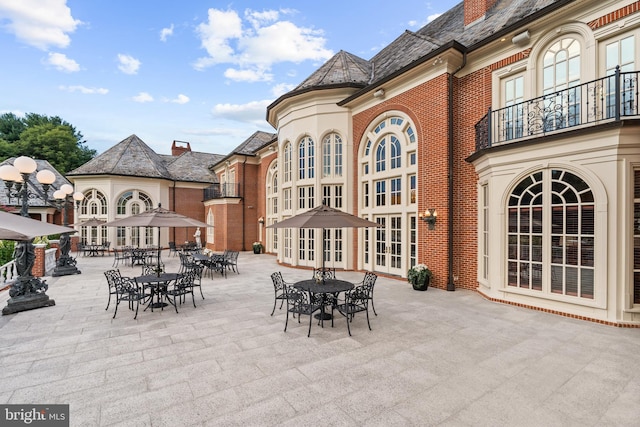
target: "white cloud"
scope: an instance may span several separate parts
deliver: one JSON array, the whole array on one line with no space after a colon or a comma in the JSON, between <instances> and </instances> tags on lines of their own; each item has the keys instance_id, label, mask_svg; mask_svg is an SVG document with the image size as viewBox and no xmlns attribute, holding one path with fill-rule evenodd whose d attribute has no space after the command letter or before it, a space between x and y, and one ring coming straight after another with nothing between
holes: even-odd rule
<instances>
[{"instance_id":1,"label":"white cloud","mask_svg":"<svg viewBox=\"0 0 640 427\"><path fill-rule=\"evenodd\" d=\"M175 99L170 100L170 102L180 104L185 104L189 102L190 100L190 98L183 94L179 94Z\"/></svg>"},{"instance_id":2,"label":"white cloud","mask_svg":"<svg viewBox=\"0 0 640 427\"><path fill-rule=\"evenodd\" d=\"M132 98L133 101L140 103L152 102L154 99L149 93L145 92L140 92L140 93Z\"/></svg>"},{"instance_id":3,"label":"white cloud","mask_svg":"<svg viewBox=\"0 0 640 427\"><path fill-rule=\"evenodd\" d=\"M443 14L441 13L437 13L435 14L429 15L426 20L427 21L422 21L412 20L408 22L408 26L411 28L415 28L416 27L421 28L437 18Z\"/></svg>"},{"instance_id":4,"label":"white cloud","mask_svg":"<svg viewBox=\"0 0 640 427\"><path fill-rule=\"evenodd\" d=\"M208 21L200 24L196 31L201 40L202 47L207 51L208 56L197 59L192 66L199 70L222 63L234 64L238 67L228 68L225 74L227 78L238 81L269 81L274 77L269 73L273 64L283 62L299 63L308 60L316 61L329 59L334 53L325 47L326 41L322 31L298 26L288 20L279 20L281 15L293 11L285 10L270 10L259 12L250 9L245 11L245 26L239 15L233 10L224 11L211 8L208 12Z\"/></svg>"},{"instance_id":5,"label":"white cloud","mask_svg":"<svg viewBox=\"0 0 640 427\"><path fill-rule=\"evenodd\" d=\"M118 69L126 74L137 74L139 68L141 64L139 60L129 55L122 54L118 54L118 63L119 61Z\"/></svg>"},{"instance_id":6,"label":"white cloud","mask_svg":"<svg viewBox=\"0 0 640 427\"><path fill-rule=\"evenodd\" d=\"M273 78L273 74L267 73L266 70L260 68L248 69L238 69L230 68L225 71L224 76L231 80L244 82L248 82L271 81Z\"/></svg>"},{"instance_id":7,"label":"white cloud","mask_svg":"<svg viewBox=\"0 0 640 427\"><path fill-rule=\"evenodd\" d=\"M240 38L242 34L241 20L235 11L224 11L213 9L208 9L208 22L199 24L196 31L201 40L201 45L207 52L209 56L204 60L197 60L205 66L210 66L219 63L234 62L234 50L229 44L229 40Z\"/></svg>"},{"instance_id":8,"label":"white cloud","mask_svg":"<svg viewBox=\"0 0 640 427\"><path fill-rule=\"evenodd\" d=\"M267 100L261 101L253 101L246 104L218 104L213 107L212 113L215 117L228 119L245 123L256 124L264 124L265 120L265 113L267 106L273 101Z\"/></svg>"},{"instance_id":9,"label":"white cloud","mask_svg":"<svg viewBox=\"0 0 640 427\"><path fill-rule=\"evenodd\" d=\"M167 28L163 28L160 33L160 40L164 42L166 41L167 37L171 36L173 35L174 25L175 24L171 24L171 26Z\"/></svg>"},{"instance_id":10,"label":"white cloud","mask_svg":"<svg viewBox=\"0 0 640 427\"><path fill-rule=\"evenodd\" d=\"M79 92L83 94L97 94L104 95L108 93L108 89L104 88L91 88L80 85L74 85L72 86L59 86L59 89L65 91L73 93L74 92Z\"/></svg>"},{"instance_id":11,"label":"white cloud","mask_svg":"<svg viewBox=\"0 0 640 427\"><path fill-rule=\"evenodd\" d=\"M282 95L289 92L295 88L297 86L294 84L279 83L279 84L273 86L271 90L271 93L275 96L273 97L277 98Z\"/></svg>"},{"instance_id":12,"label":"white cloud","mask_svg":"<svg viewBox=\"0 0 640 427\"><path fill-rule=\"evenodd\" d=\"M9 21L4 27L9 33L14 34L17 39L29 45L46 51L51 45L60 48L66 48L71 41L68 33L73 33L82 22L73 18L70 9L66 4L66 0L0 0L0 22Z\"/></svg>"},{"instance_id":13,"label":"white cloud","mask_svg":"<svg viewBox=\"0 0 640 427\"><path fill-rule=\"evenodd\" d=\"M65 54L57 53L49 53L47 58L45 62L50 65L54 66L57 70L65 72L76 72L80 70L79 64L74 60L68 58Z\"/></svg>"}]
</instances>

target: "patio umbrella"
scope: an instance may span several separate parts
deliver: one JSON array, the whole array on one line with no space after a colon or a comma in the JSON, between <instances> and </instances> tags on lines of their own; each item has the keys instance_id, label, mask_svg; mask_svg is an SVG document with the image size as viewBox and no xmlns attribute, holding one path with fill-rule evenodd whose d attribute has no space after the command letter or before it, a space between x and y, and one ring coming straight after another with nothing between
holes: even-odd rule
<instances>
[{"instance_id":1,"label":"patio umbrella","mask_svg":"<svg viewBox=\"0 0 640 427\"><path fill-rule=\"evenodd\" d=\"M9 240L30 240L38 236L43 236L55 234L70 233L76 232L74 229L40 221L18 215L0 211L0 239Z\"/></svg>"},{"instance_id":2,"label":"patio umbrella","mask_svg":"<svg viewBox=\"0 0 640 427\"><path fill-rule=\"evenodd\" d=\"M162 208L160 204L157 208L124 218L108 222L102 225L110 227L128 226L141 227L158 227L158 243L160 241L160 227L213 227L213 226L200 221L172 211ZM161 249L159 243L158 245L158 261L160 258Z\"/></svg>"},{"instance_id":3,"label":"patio umbrella","mask_svg":"<svg viewBox=\"0 0 640 427\"><path fill-rule=\"evenodd\" d=\"M274 224L267 226L267 228L319 228L324 230L326 228L349 228L378 227L379 224L330 207L323 204L317 207ZM325 264L324 247L323 244L322 257L322 261L323 269Z\"/></svg>"},{"instance_id":4,"label":"patio umbrella","mask_svg":"<svg viewBox=\"0 0 640 427\"><path fill-rule=\"evenodd\" d=\"M75 223L71 225L74 226L100 226L105 225L106 221L104 220L100 220L95 217L93 217L93 218Z\"/></svg>"}]
</instances>

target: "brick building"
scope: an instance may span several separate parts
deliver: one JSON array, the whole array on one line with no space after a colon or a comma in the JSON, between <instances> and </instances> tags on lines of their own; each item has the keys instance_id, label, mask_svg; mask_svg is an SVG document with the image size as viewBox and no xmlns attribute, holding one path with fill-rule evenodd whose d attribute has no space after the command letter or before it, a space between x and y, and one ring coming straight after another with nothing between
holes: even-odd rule
<instances>
[{"instance_id":1,"label":"brick building","mask_svg":"<svg viewBox=\"0 0 640 427\"><path fill-rule=\"evenodd\" d=\"M257 132L230 154L209 159L210 182L161 177L150 197L176 209L171 199L193 201L194 217L212 224L205 239L209 248L248 250L258 240L285 265L316 267L324 254L327 264L338 269L368 270L404 278L412 264L425 263L434 273L434 286L445 289L471 288L494 300L621 326L640 326L640 256L635 256L640 239L640 174L638 84L640 20L639 1L551 0L466 0L417 31L406 31L368 61L342 50L291 91L272 102L265 115L277 133ZM379 223L377 229L273 230L265 227L323 203ZM426 213L438 212L433 230L423 219ZM203 191L202 202L195 203L197 191Z\"/></svg>"}]
</instances>

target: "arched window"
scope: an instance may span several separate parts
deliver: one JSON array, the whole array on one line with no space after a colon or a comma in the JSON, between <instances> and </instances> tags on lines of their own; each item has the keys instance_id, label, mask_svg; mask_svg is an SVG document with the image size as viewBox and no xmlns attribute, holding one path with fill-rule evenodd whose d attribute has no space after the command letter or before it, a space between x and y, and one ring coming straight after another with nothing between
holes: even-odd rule
<instances>
[{"instance_id":1,"label":"arched window","mask_svg":"<svg viewBox=\"0 0 640 427\"><path fill-rule=\"evenodd\" d=\"M207 214L206 223L211 226L207 228L206 242L209 244L214 244L214 217L213 212L211 208L209 208Z\"/></svg>"},{"instance_id":2,"label":"arched window","mask_svg":"<svg viewBox=\"0 0 640 427\"><path fill-rule=\"evenodd\" d=\"M567 37L555 42L548 48L543 57L543 89L545 112L548 112L544 118L545 131L549 131L569 126L580 124L580 92L579 88L581 71L580 66L580 58L581 48L580 43L577 39Z\"/></svg>"},{"instance_id":3,"label":"arched window","mask_svg":"<svg viewBox=\"0 0 640 427\"><path fill-rule=\"evenodd\" d=\"M149 210L153 209L153 203L151 197L145 193L138 190L130 190L121 194L117 200L116 205L116 216L128 216L137 214ZM144 235L140 236L140 227L116 227L116 246L132 245L153 244L155 239L152 227L145 227L143 230Z\"/></svg>"},{"instance_id":4,"label":"arched window","mask_svg":"<svg viewBox=\"0 0 640 427\"><path fill-rule=\"evenodd\" d=\"M292 177L291 176L292 164L291 166L292 158L292 148L291 143L286 143L283 148L283 182L291 182Z\"/></svg>"},{"instance_id":5,"label":"arched window","mask_svg":"<svg viewBox=\"0 0 640 427\"><path fill-rule=\"evenodd\" d=\"M508 203L508 251L507 255L508 277L508 286L533 291L589 299L594 299L595 206L593 192L585 181L574 173L560 169L549 169L533 173L520 181L511 192Z\"/></svg>"},{"instance_id":6,"label":"arched window","mask_svg":"<svg viewBox=\"0 0 640 427\"><path fill-rule=\"evenodd\" d=\"M417 224L416 220L417 186L417 140L413 125L407 116L403 117L398 111L398 115L385 116L372 123L366 132L367 136L359 153L360 171L360 214L376 222L380 225L375 231L363 230L363 249L362 259L364 266L369 269L390 274L404 275L412 262L417 259L415 239Z\"/></svg>"},{"instance_id":7,"label":"arched window","mask_svg":"<svg viewBox=\"0 0 640 427\"><path fill-rule=\"evenodd\" d=\"M314 178L315 159L314 146L314 142L312 138L308 137L303 137L299 143L298 148L299 175L298 179Z\"/></svg>"},{"instance_id":8,"label":"arched window","mask_svg":"<svg viewBox=\"0 0 640 427\"><path fill-rule=\"evenodd\" d=\"M375 160L376 168L376 172L382 172L386 170L386 139L382 139L377 145L376 149Z\"/></svg>"},{"instance_id":9,"label":"arched window","mask_svg":"<svg viewBox=\"0 0 640 427\"><path fill-rule=\"evenodd\" d=\"M102 217L107 215L108 211L108 204L105 195L97 189L89 189L84 192L84 198L81 202L80 207L80 216Z\"/></svg>"},{"instance_id":10,"label":"arched window","mask_svg":"<svg viewBox=\"0 0 640 427\"><path fill-rule=\"evenodd\" d=\"M342 176L343 158L343 152L342 154L343 147L342 140L340 136L334 133L328 135L324 138L322 146L323 156L323 162L322 167L323 173L323 177L338 177Z\"/></svg>"}]
</instances>

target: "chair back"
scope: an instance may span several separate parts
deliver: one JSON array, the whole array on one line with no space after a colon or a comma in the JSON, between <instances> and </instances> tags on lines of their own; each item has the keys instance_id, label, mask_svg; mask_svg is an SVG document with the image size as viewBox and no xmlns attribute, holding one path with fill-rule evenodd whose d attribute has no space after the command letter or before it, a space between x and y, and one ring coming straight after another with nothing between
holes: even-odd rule
<instances>
[{"instance_id":1,"label":"chair back","mask_svg":"<svg viewBox=\"0 0 640 427\"><path fill-rule=\"evenodd\" d=\"M271 274L272 281L276 292L284 292L286 289L286 285L282 275L279 271Z\"/></svg>"},{"instance_id":2,"label":"chair back","mask_svg":"<svg viewBox=\"0 0 640 427\"><path fill-rule=\"evenodd\" d=\"M345 301L349 307L349 311L354 312L367 310L371 292L372 292L373 286L371 283L362 283L364 284L355 287L351 290L346 293L345 297Z\"/></svg>"},{"instance_id":3,"label":"chair back","mask_svg":"<svg viewBox=\"0 0 640 427\"><path fill-rule=\"evenodd\" d=\"M117 287L118 283L122 277L118 269L112 269L104 272L104 274L107 280L108 285L110 290L115 290Z\"/></svg>"},{"instance_id":4,"label":"chair back","mask_svg":"<svg viewBox=\"0 0 640 427\"><path fill-rule=\"evenodd\" d=\"M335 268L321 267L323 268L314 268L313 271L313 278L316 279L325 279L323 280L332 279L336 279L336 277Z\"/></svg>"}]
</instances>

